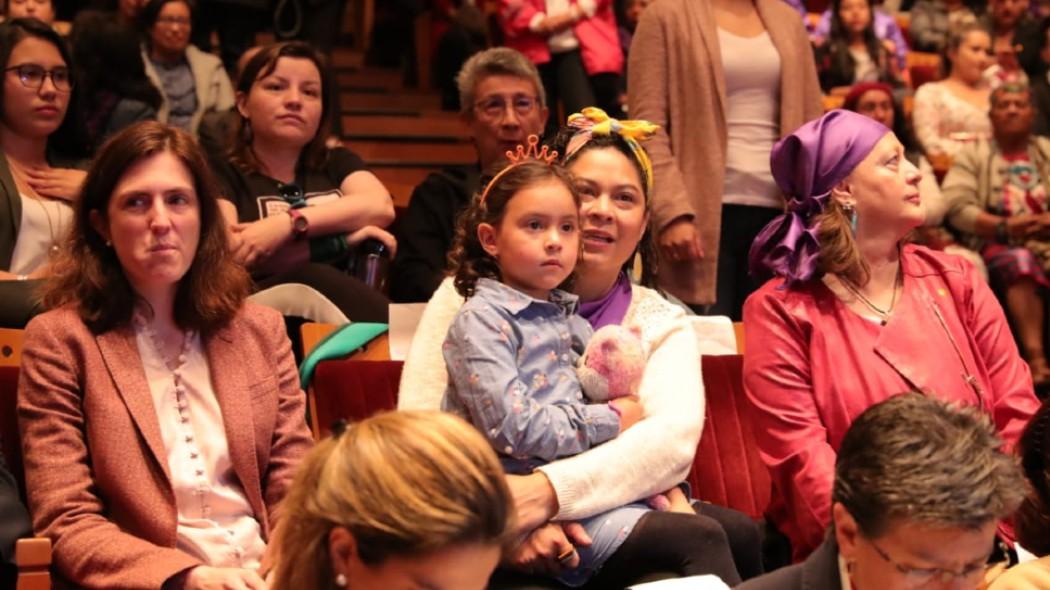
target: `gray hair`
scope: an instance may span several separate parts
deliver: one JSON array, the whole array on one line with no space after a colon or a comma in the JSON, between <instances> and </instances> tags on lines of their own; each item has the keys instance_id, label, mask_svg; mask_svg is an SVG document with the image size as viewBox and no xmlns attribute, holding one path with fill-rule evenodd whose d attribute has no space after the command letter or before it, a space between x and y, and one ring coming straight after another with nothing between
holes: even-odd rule
<instances>
[{"instance_id":1,"label":"gray hair","mask_svg":"<svg viewBox=\"0 0 1050 590\"><path fill-rule=\"evenodd\" d=\"M536 88L540 108L546 108L546 98L543 85L536 66L518 51L503 46L485 50L475 54L466 61L455 78L460 98L461 112L465 114L472 111L476 98L475 93L477 86L482 79L494 75L505 75L517 77L531 82Z\"/></svg>"},{"instance_id":2,"label":"gray hair","mask_svg":"<svg viewBox=\"0 0 1050 590\"><path fill-rule=\"evenodd\" d=\"M974 407L961 408L916 392L908 392L870 407L855 420L843 440L838 452L835 469L836 473L832 496L834 502L841 503L856 521L861 532L867 538L878 538L895 519L972 530L1011 514L1021 502L1025 487L1016 459L1001 450L1002 444L989 418Z\"/></svg>"},{"instance_id":3,"label":"gray hair","mask_svg":"<svg viewBox=\"0 0 1050 590\"><path fill-rule=\"evenodd\" d=\"M1028 104L1034 106L1034 98L1032 95L1031 89L1027 82L1019 81L1010 81L1002 84L994 89L991 93L989 97L990 110L996 107L1003 94L1009 94L1026 93L1028 97Z\"/></svg>"}]
</instances>

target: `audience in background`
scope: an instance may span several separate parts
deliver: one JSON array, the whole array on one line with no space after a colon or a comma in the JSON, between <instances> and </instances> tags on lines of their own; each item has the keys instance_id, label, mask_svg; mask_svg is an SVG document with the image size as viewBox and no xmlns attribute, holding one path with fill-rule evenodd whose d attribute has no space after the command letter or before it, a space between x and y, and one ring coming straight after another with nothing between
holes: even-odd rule
<instances>
[{"instance_id":1,"label":"audience in background","mask_svg":"<svg viewBox=\"0 0 1050 590\"><path fill-rule=\"evenodd\" d=\"M1029 0L988 0L988 12L978 21L990 36L992 49L1000 65L1005 70L1010 71L1020 67L1030 79L1042 72L1043 67L1039 56L1043 41L1039 36L1040 30L1039 23L1029 15Z\"/></svg>"},{"instance_id":2,"label":"audience in background","mask_svg":"<svg viewBox=\"0 0 1050 590\"><path fill-rule=\"evenodd\" d=\"M1033 102L1036 110L1033 131L1036 135L1050 136L1050 17L1043 20L1040 26L1040 58L1048 67L1045 71L1033 77L1031 81L1031 89Z\"/></svg>"},{"instance_id":3,"label":"audience in background","mask_svg":"<svg viewBox=\"0 0 1050 590\"><path fill-rule=\"evenodd\" d=\"M354 248L366 239L377 239L393 252L396 246L393 236L383 229L393 221L394 212L389 193L356 155L342 147L330 149L325 146L325 132L337 107L327 102L330 75L320 54L303 42L286 42L265 47L249 60L239 78L237 92L237 118L231 130L232 143L224 155L211 162L222 183L222 209L229 227L233 257L251 271L260 292L252 299L280 310L286 315L339 325L354 321L386 322L388 301L378 292L346 272Z\"/></svg>"},{"instance_id":4,"label":"audience in background","mask_svg":"<svg viewBox=\"0 0 1050 590\"><path fill-rule=\"evenodd\" d=\"M86 587L107 588L134 586L156 588L264 587L257 571L279 514L278 507L311 440L304 419L304 397L282 318L275 311L245 303L249 279L230 257L213 179L202 154L188 133L156 122L141 122L116 135L99 154L84 184L69 241L46 288L44 303L51 310L37 317L26 329L18 394L18 410L29 502L36 534L52 539L52 569L60 577Z\"/></svg>"},{"instance_id":5,"label":"audience in background","mask_svg":"<svg viewBox=\"0 0 1050 590\"><path fill-rule=\"evenodd\" d=\"M331 437L319 443L304 460L283 506L283 519L274 543L277 566L271 587L275 590L323 590L346 587L356 590L388 590L413 587L467 590L483 590L513 529L513 502L498 461L485 440L462 420L443 412L402 412L381 414L349 426L339 425Z\"/></svg>"},{"instance_id":6,"label":"audience in background","mask_svg":"<svg viewBox=\"0 0 1050 590\"><path fill-rule=\"evenodd\" d=\"M904 71L906 64L906 57L909 47L907 42L894 16L877 8L874 1L868 2L869 15L875 36L880 43L894 59L894 64L899 71ZM831 7L824 11L812 35L815 45L823 45L833 34L833 25L835 13L835 3L832 2Z\"/></svg>"},{"instance_id":7,"label":"audience in background","mask_svg":"<svg viewBox=\"0 0 1050 590\"><path fill-rule=\"evenodd\" d=\"M98 11L82 11L75 19L70 37L73 58L77 66L77 82L82 101L85 132L92 151L97 150L108 137L138 121L156 119L163 97L147 75L135 30L123 24L108 14Z\"/></svg>"},{"instance_id":8,"label":"audience in background","mask_svg":"<svg viewBox=\"0 0 1050 590\"><path fill-rule=\"evenodd\" d=\"M55 20L55 14L51 0L5 0L5 17L9 19L20 18L35 18L49 25L53 24Z\"/></svg>"},{"instance_id":9,"label":"audience in background","mask_svg":"<svg viewBox=\"0 0 1050 590\"><path fill-rule=\"evenodd\" d=\"M610 1L585 3L554 3L562 9L549 12L545 0L528 0L522 1L500 0L500 19L505 45L522 53L537 66L546 92L546 103L557 112L559 103L566 114L576 112L596 103L589 75L611 71L618 72L622 69L624 58L619 46L614 24L609 38L604 16L595 22L598 9L603 6L611 11ZM548 135L557 129L558 122L555 118L547 123Z\"/></svg>"},{"instance_id":10,"label":"audience in background","mask_svg":"<svg viewBox=\"0 0 1050 590\"><path fill-rule=\"evenodd\" d=\"M14 477L7 466L2 453L0 453L0 585L6 588L15 588L16 569L14 565L14 555L15 543L17 539L30 535L32 531L30 517L20 498L19 490Z\"/></svg>"},{"instance_id":11,"label":"audience in background","mask_svg":"<svg viewBox=\"0 0 1050 590\"><path fill-rule=\"evenodd\" d=\"M996 525L1013 511L1022 498L1022 479L1013 458L1001 449L1002 444L986 414L978 408L962 408L914 391L887 399L863 411L844 434L835 460L830 525L819 548L806 561L736 587L740 590L768 590L839 589L870 590L938 587L968 590L982 589L986 565L994 545Z\"/></svg>"},{"instance_id":12,"label":"audience in background","mask_svg":"<svg viewBox=\"0 0 1050 590\"><path fill-rule=\"evenodd\" d=\"M917 0L910 11L909 35L915 50L929 52L944 53L948 47L949 41L953 33L977 23L977 17L969 6L962 0Z\"/></svg>"},{"instance_id":13,"label":"audience in background","mask_svg":"<svg viewBox=\"0 0 1050 590\"><path fill-rule=\"evenodd\" d=\"M202 118L207 112L227 110L234 105L234 96L229 78L220 59L189 44L194 10L193 0L150 0L143 9L140 17L142 30L145 37L142 52L146 73L164 97L156 119L196 134Z\"/></svg>"},{"instance_id":14,"label":"audience in background","mask_svg":"<svg viewBox=\"0 0 1050 590\"><path fill-rule=\"evenodd\" d=\"M945 400L975 406L991 415L1006 444L1013 446L1037 406L1029 370L1019 354L999 303L973 266L959 258L905 243L905 237L927 219L918 186L921 177L890 130L880 123L849 111L835 110L797 130L774 147L770 161L779 186L790 197L787 212L764 229L753 245L751 263L756 273L777 275L747 300L744 316L745 342L762 344L747 347L743 369L744 387L754 406L759 450L773 478L774 496L768 513L774 524L790 539L795 559L802 559L819 545L832 515L832 467L846 431L857 416L892 392L911 388Z\"/></svg>"},{"instance_id":15,"label":"audience in background","mask_svg":"<svg viewBox=\"0 0 1050 590\"><path fill-rule=\"evenodd\" d=\"M851 86L857 83L881 81L898 87L904 83L891 48L893 43L881 40L876 35L872 17L873 13L872 0L832 0L833 17L829 34L815 49L815 60L822 89L827 93L842 95L849 92Z\"/></svg>"},{"instance_id":16,"label":"audience in background","mask_svg":"<svg viewBox=\"0 0 1050 590\"><path fill-rule=\"evenodd\" d=\"M781 211L784 202L769 170L769 150L777 139L821 113L821 95L809 41L802 23L782 0L666 0L647 7L636 30L630 58L628 91L632 116L652 121L662 128L648 146L655 169L652 228L659 248L658 284L687 304L739 320L744 299L758 285L746 270L747 250L760 229Z\"/></svg>"},{"instance_id":17,"label":"audience in background","mask_svg":"<svg viewBox=\"0 0 1050 590\"><path fill-rule=\"evenodd\" d=\"M1032 135L1034 112L1030 92L1026 86L1007 84L992 92L990 116L994 134L992 140L982 140L964 147L957 154L943 184L943 193L948 204L947 221L966 237L968 246L981 254L988 268L993 285L1004 291L1005 308L1016 332L1036 386L1042 388L1050 388L1050 370L1044 346L1046 306L1040 291L1050 286L1050 200L1050 139Z\"/></svg>"},{"instance_id":18,"label":"audience in background","mask_svg":"<svg viewBox=\"0 0 1050 590\"><path fill-rule=\"evenodd\" d=\"M426 302L447 274L447 255L451 248L458 217L480 187L482 174L491 173L517 145L524 145L528 136L541 134L548 118L548 109L540 77L534 65L521 54L511 48L493 48L471 56L457 76L462 108L460 117L469 130L477 152L478 162L472 165L449 167L430 175L414 190L407 210L398 223L398 251L390 270L390 296L397 302Z\"/></svg>"},{"instance_id":19,"label":"audience in background","mask_svg":"<svg viewBox=\"0 0 1050 590\"><path fill-rule=\"evenodd\" d=\"M0 231L0 326L21 328L37 310L35 292L40 280L50 275L52 259L62 248L84 172L72 168L80 146L75 115L69 109L75 102L74 87L75 73L65 42L49 27L36 19L15 19L0 24L0 63L4 64L0 123Z\"/></svg>"},{"instance_id":20,"label":"audience in background","mask_svg":"<svg viewBox=\"0 0 1050 590\"><path fill-rule=\"evenodd\" d=\"M963 28L950 37L947 56L950 60L949 73L945 80L924 84L916 91L912 116L915 134L924 152L934 165L942 167L965 143L990 137L991 129L988 117L988 99L991 89L983 71L992 64L989 34L975 25Z\"/></svg>"}]
</instances>

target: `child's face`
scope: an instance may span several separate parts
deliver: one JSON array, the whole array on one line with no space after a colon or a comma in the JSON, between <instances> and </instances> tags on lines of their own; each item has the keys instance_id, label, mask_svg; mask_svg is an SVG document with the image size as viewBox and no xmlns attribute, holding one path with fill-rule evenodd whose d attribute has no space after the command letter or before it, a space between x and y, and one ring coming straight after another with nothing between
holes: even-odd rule
<instances>
[{"instance_id":1,"label":"child's face","mask_svg":"<svg viewBox=\"0 0 1050 590\"><path fill-rule=\"evenodd\" d=\"M488 253L497 259L504 283L535 298L545 300L549 298L549 292L563 282L575 268L579 252L579 213L571 193L560 180L552 179L532 185L519 191L508 202L501 222L496 226L484 223L479 225L478 232L480 242Z\"/></svg>"}]
</instances>

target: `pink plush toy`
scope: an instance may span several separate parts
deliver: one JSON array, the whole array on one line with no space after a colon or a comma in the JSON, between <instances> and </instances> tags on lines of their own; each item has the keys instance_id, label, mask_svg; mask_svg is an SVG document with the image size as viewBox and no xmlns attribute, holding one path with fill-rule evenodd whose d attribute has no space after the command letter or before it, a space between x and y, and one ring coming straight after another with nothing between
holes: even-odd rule
<instances>
[{"instance_id":1,"label":"pink plush toy","mask_svg":"<svg viewBox=\"0 0 1050 590\"><path fill-rule=\"evenodd\" d=\"M628 328L617 325L608 325L596 331L588 343L585 351L578 363L577 374L583 391L587 398L596 402L604 402L623 397L636 395L639 390L647 358L639 330L635 325ZM657 494L647 499L649 506L655 510L666 511L670 509L671 503L665 494Z\"/></svg>"},{"instance_id":2,"label":"pink plush toy","mask_svg":"<svg viewBox=\"0 0 1050 590\"><path fill-rule=\"evenodd\" d=\"M597 402L606 402L613 399L637 394L639 389L646 362L646 356L639 329L634 326L627 328L617 325L608 325L597 330L588 343L585 351L578 363L577 373L584 393L590 400Z\"/></svg>"}]
</instances>

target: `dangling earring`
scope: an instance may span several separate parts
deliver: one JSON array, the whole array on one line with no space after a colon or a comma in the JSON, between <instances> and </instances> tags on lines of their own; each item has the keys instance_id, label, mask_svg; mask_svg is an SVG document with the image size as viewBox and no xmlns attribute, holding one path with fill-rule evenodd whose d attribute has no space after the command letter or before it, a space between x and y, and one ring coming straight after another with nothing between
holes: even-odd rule
<instances>
[{"instance_id":1,"label":"dangling earring","mask_svg":"<svg viewBox=\"0 0 1050 590\"><path fill-rule=\"evenodd\" d=\"M245 144L250 145L253 140L253 133L251 125L250 119L246 118L243 118L242 129L242 136Z\"/></svg>"},{"instance_id":2,"label":"dangling earring","mask_svg":"<svg viewBox=\"0 0 1050 590\"><path fill-rule=\"evenodd\" d=\"M336 575L334 582L339 587L346 587L348 582L346 576L341 573Z\"/></svg>"},{"instance_id":3,"label":"dangling earring","mask_svg":"<svg viewBox=\"0 0 1050 590\"><path fill-rule=\"evenodd\" d=\"M851 232L855 235L856 234L857 220L857 213L853 203L843 203L841 206L843 212L849 220Z\"/></svg>"}]
</instances>

